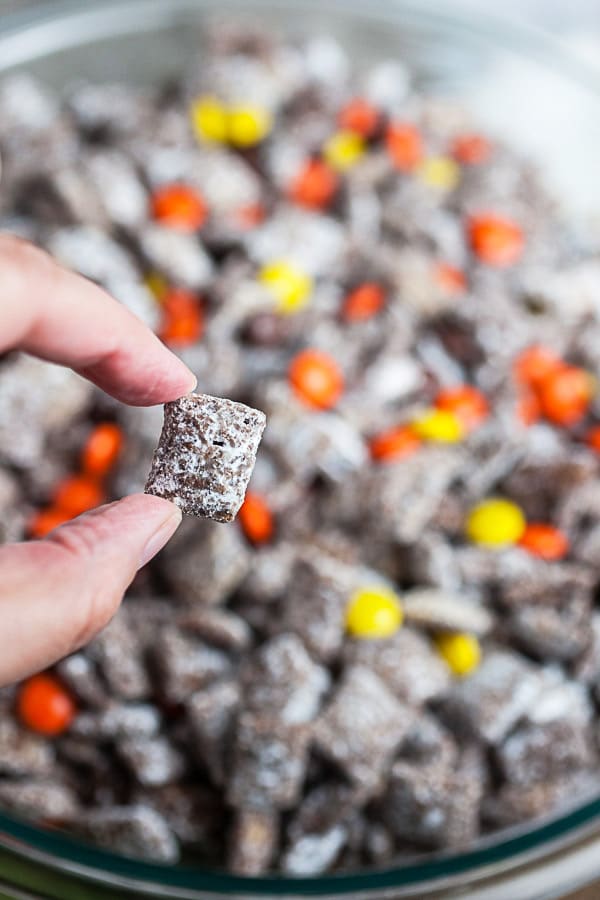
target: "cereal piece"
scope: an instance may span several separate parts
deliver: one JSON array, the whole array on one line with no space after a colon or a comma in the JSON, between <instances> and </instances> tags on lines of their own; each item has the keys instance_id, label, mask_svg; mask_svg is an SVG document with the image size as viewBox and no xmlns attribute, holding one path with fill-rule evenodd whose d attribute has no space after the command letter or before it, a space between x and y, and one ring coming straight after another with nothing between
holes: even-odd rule
<instances>
[{"instance_id":1,"label":"cereal piece","mask_svg":"<svg viewBox=\"0 0 600 900\"><path fill-rule=\"evenodd\" d=\"M259 712L266 708L285 724L292 725L309 722L316 716L323 695L329 687L330 679L327 671L313 662L296 635L283 633L263 645L257 654L244 669L242 678L245 685L245 701L247 708Z\"/></svg>"},{"instance_id":2,"label":"cereal piece","mask_svg":"<svg viewBox=\"0 0 600 900\"><path fill-rule=\"evenodd\" d=\"M228 752L235 727L236 717L240 700L240 689L235 681L219 681L193 694L185 703L187 718L194 741L192 749L195 755L206 767L214 783L220 785L225 783L228 770L229 756Z\"/></svg>"},{"instance_id":3,"label":"cereal piece","mask_svg":"<svg viewBox=\"0 0 600 900\"><path fill-rule=\"evenodd\" d=\"M507 619L507 626L516 643L527 652L540 658L561 661L571 661L581 656L588 644L592 612L589 599L576 594L564 597L560 605L539 605L535 604L514 608Z\"/></svg>"},{"instance_id":4,"label":"cereal piece","mask_svg":"<svg viewBox=\"0 0 600 900\"><path fill-rule=\"evenodd\" d=\"M213 270L212 262L196 235L178 231L155 224L145 226L139 234L141 250L150 268L163 274L169 283L195 291L199 291L206 287L210 280Z\"/></svg>"},{"instance_id":5,"label":"cereal piece","mask_svg":"<svg viewBox=\"0 0 600 900\"><path fill-rule=\"evenodd\" d=\"M414 714L409 707L399 702L380 679L369 669L363 666L355 665L347 669L342 681L329 704L316 723L314 738L316 748L338 765L352 781L370 791L377 791L394 751L401 743L414 719Z\"/></svg>"},{"instance_id":6,"label":"cereal piece","mask_svg":"<svg viewBox=\"0 0 600 900\"><path fill-rule=\"evenodd\" d=\"M0 779L0 807L4 810L17 815L48 823L56 823L73 818L77 813L79 806L75 791L65 783L59 782L54 772L51 780L39 778L13 781Z\"/></svg>"},{"instance_id":7,"label":"cereal piece","mask_svg":"<svg viewBox=\"0 0 600 900\"><path fill-rule=\"evenodd\" d=\"M174 863L179 859L179 847L175 837L164 818L151 808L140 804L129 806L116 806L86 810L76 823L83 835L91 839L99 846L119 854L135 858L147 859L153 862Z\"/></svg>"},{"instance_id":8,"label":"cereal piece","mask_svg":"<svg viewBox=\"0 0 600 900\"><path fill-rule=\"evenodd\" d=\"M212 606L220 604L241 584L250 568L251 558L247 545L237 528L222 528L215 524L191 519L184 522L182 527L163 555L163 574L169 586L180 601L190 607L197 605Z\"/></svg>"},{"instance_id":9,"label":"cereal piece","mask_svg":"<svg viewBox=\"0 0 600 900\"><path fill-rule=\"evenodd\" d=\"M87 705L97 709L106 705L108 701L107 691L93 663L85 653L78 652L60 661L57 665L56 670L60 678L76 697Z\"/></svg>"},{"instance_id":10,"label":"cereal piece","mask_svg":"<svg viewBox=\"0 0 600 900\"><path fill-rule=\"evenodd\" d=\"M130 736L117 741L116 748L118 754L141 786L153 787L164 785L175 781L184 774L186 767L183 757L165 737Z\"/></svg>"},{"instance_id":11,"label":"cereal piece","mask_svg":"<svg viewBox=\"0 0 600 900\"><path fill-rule=\"evenodd\" d=\"M493 623L493 616L481 603L477 603L472 599L445 591L417 588L403 594L403 604L406 621L428 629L440 629L452 631L465 631L483 636L491 630Z\"/></svg>"},{"instance_id":12,"label":"cereal piece","mask_svg":"<svg viewBox=\"0 0 600 900\"><path fill-rule=\"evenodd\" d=\"M278 816L269 810L242 810L237 812L229 834L229 848L228 860L231 871L239 875L254 876L264 873L269 867L273 858L278 842Z\"/></svg>"},{"instance_id":13,"label":"cereal piece","mask_svg":"<svg viewBox=\"0 0 600 900\"><path fill-rule=\"evenodd\" d=\"M522 823L526 820L545 817L566 805L571 807L577 802L593 796L598 791L598 777L585 772L576 772L563 775L556 779L542 782L528 786L505 783L494 793L488 795L484 800L482 806L482 815L484 822L496 828L502 828Z\"/></svg>"},{"instance_id":14,"label":"cereal piece","mask_svg":"<svg viewBox=\"0 0 600 900\"><path fill-rule=\"evenodd\" d=\"M323 873L332 867L347 839L347 829L338 824L318 834L309 834L303 835L293 841L283 856L281 862L282 869L287 875L302 876L313 876Z\"/></svg>"},{"instance_id":15,"label":"cereal piece","mask_svg":"<svg viewBox=\"0 0 600 900\"><path fill-rule=\"evenodd\" d=\"M397 839L410 841L429 847L459 847L468 845L479 833L479 809L483 788L481 767L476 754L466 752L457 767L446 769L435 764L421 768L404 762L398 762L394 764L383 804L384 818Z\"/></svg>"},{"instance_id":16,"label":"cereal piece","mask_svg":"<svg viewBox=\"0 0 600 900\"><path fill-rule=\"evenodd\" d=\"M533 666L517 654L498 650L487 655L479 669L469 677L461 681L457 681L449 693L445 705L445 717L457 729L462 725L477 735L480 739L493 744L500 742L517 721L523 716L536 700L542 688L541 676Z\"/></svg>"},{"instance_id":17,"label":"cereal piece","mask_svg":"<svg viewBox=\"0 0 600 900\"><path fill-rule=\"evenodd\" d=\"M263 413L246 406L206 395L191 394L165 405L165 421L146 487L146 492L168 499L177 504L185 514L211 518L221 522L232 521L241 506L254 464L257 448L267 420Z\"/></svg>"},{"instance_id":18,"label":"cereal piece","mask_svg":"<svg viewBox=\"0 0 600 900\"><path fill-rule=\"evenodd\" d=\"M193 607L180 615L176 623L181 627L196 634L207 643L221 648L227 651L241 651L247 648L252 640L251 630L247 622L242 618L226 610L211 608Z\"/></svg>"},{"instance_id":19,"label":"cereal piece","mask_svg":"<svg viewBox=\"0 0 600 900\"><path fill-rule=\"evenodd\" d=\"M6 717L0 721L0 772L12 775L47 775L52 769L54 758L54 751L51 743L38 735L33 734Z\"/></svg>"},{"instance_id":20,"label":"cereal piece","mask_svg":"<svg viewBox=\"0 0 600 900\"><path fill-rule=\"evenodd\" d=\"M519 785L529 786L569 775L577 770L591 767L596 760L591 731L588 724L566 719L557 720L539 724L525 724L512 733L497 751L497 758L502 772L507 781Z\"/></svg>"},{"instance_id":21,"label":"cereal piece","mask_svg":"<svg viewBox=\"0 0 600 900\"><path fill-rule=\"evenodd\" d=\"M365 666L373 671L398 698L412 706L419 706L432 699L443 695L450 686L451 680L448 668L439 657L425 637L408 627L404 627L392 637L386 640L358 641L349 642L345 650L345 657L351 664Z\"/></svg>"},{"instance_id":22,"label":"cereal piece","mask_svg":"<svg viewBox=\"0 0 600 900\"><path fill-rule=\"evenodd\" d=\"M305 725L286 726L268 713L263 715L247 712L240 716L234 743L234 755L227 792L229 804L239 808L264 809L287 809L293 807L299 797L306 770L309 732Z\"/></svg>"},{"instance_id":23,"label":"cereal piece","mask_svg":"<svg viewBox=\"0 0 600 900\"><path fill-rule=\"evenodd\" d=\"M130 621L127 608L123 606L104 629L88 647L86 652L95 661L113 693L127 700L137 700L146 698L150 692L150 682L143 660L142 649L139 643L134 624Z\"/></svg>"},{"instance_id":24,"label":"cereal piece","mask_svg":"<svg viewBox=\"0 0 600 900\"><path fill-rule=\"evenodd\" d=\"M160 676L160 689L165 698L171 702L183 702L194 692L220 677L229 674L232 663L226 654L171 626L166 626L156 638L153 653L156 666Z\"/></svg>"},{"instance_id":25,"label":"cereal piece","mask_svg":"<svg viewBox=\"0 0 600 900\"><path fill-rule=\"evenodd\" d=\"M135 802L151 807L164 819L179 840L201 852L210 856L222 852L220 831L224 828L222 804L218 796L206 785L184 781L180 783L164 785L158 788L141 788L133 794Z\"/></svg>"},{"instance_id":26,"label":"cereal piece","mask_svg":"<svg viewBox=\"0 0 600 900\"><path fill-rule=\"evenodd\" d=\"M133 703L119 703L114 701L98 712L86 711L80 712L70 729L70 733L75 736L79 736L94 740L98 740L134 738L148 738L156 735L161 725L161 717L157 708L151 704Z\"/></svg>"}]
</instances>

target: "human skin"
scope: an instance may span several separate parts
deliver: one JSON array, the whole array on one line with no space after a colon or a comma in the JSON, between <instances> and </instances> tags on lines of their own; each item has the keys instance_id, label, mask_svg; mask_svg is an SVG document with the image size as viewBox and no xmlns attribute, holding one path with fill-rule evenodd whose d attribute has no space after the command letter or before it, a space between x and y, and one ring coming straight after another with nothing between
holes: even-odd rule
<instances>
[{"instance_id":1,"label":"human skin","mask_svg":"<svg viewBox=\"0 0 600 900\"><path fill-rule=\"evenodd\" d=\"M54 530L43 540L0 546L0 685L7 684L45 667L87 643L114 616L125 590L139 569L161 549L179 525L182 513L171 503L156 497L138 494L98 508ZM0 235L0 353L16 348L43 359L68 366L122 402L139 406L157 405L176 399L194 389L197 380L186 366L160 342L144 324L96 285L62 268L43 251L14 236Z\"/></svg>"}]
</instances>

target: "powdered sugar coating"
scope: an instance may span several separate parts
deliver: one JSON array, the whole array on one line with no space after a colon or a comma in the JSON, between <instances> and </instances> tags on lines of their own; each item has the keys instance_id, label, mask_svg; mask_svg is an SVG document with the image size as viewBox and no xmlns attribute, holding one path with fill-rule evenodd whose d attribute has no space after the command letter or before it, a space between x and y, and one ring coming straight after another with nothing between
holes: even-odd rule
<instances>
[{"instance_id":1,"label":"powdered sugar coating","mask_svg":"<svg viewBox=\"0 0 600 900\"><path fill-rule=\"evenodd\" d=\"M164 425L145 488L146 492L172 501L188 515L210 518L220 522L232 521L241 507L249 480L253 470L258 446L267 421L264 413L233 401L200 394L191 394L164 405Z\"/></svg>"}]
</instances>

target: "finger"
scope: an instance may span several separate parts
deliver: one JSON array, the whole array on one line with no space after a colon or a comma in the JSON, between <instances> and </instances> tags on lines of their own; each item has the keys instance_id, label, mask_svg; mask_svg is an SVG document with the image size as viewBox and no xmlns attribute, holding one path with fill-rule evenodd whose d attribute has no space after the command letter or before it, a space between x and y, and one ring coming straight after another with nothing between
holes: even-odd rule
<instances>
[{"instance_id":1,"label":"finger","mask_svg":"<svg viewBox=\"0 0 600 900\"><path fill-rule=\"evenodd\" d=\"M45 252L14 236L0 235L0 352L15 346L42 358L69 366L121 401L135 405L152 405L176 399L194 388L196 379L189 369L135 316L95 284L62 268Z\"/></svg>"},{"instance_id":2,"label":"finger","mask_svg":"<svg viewBox=\"0 0 600 900\"><path fill-rule=\"evenodd\" d=\"M6 684L45 667L87 643L113 616L127 587L138 569L157 553L177 528L181 520L181 511L169 502L153 496L138 494L90 512L56 530L44 540L0 547L0 684Z\"/></svg>"}]
</instances>

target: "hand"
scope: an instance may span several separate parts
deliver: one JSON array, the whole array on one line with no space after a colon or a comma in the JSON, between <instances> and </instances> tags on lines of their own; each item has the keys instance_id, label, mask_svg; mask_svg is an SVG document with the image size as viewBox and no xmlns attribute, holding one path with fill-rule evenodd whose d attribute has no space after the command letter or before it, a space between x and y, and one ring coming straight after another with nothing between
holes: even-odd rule
<instances>
[{"instance_id":1,"label":"hand","mask_svg":"<svg viewBox=\"0 0 600 900\"><path fill-rule=\"evenodd\" d=\"M89 641L111 619L136 571L159 551L180 524L182 514L171 502L140 493L98 508L53 531L45 540L0 546L0 686L53 663ZM15 347L42 358L67 365L121 401L142 407L174 400L193 389L196 381L191 372L132 314L94 284L63 269L44 252L15 237L0 234L0 352Z\"/></svg>"}]
</instances>

